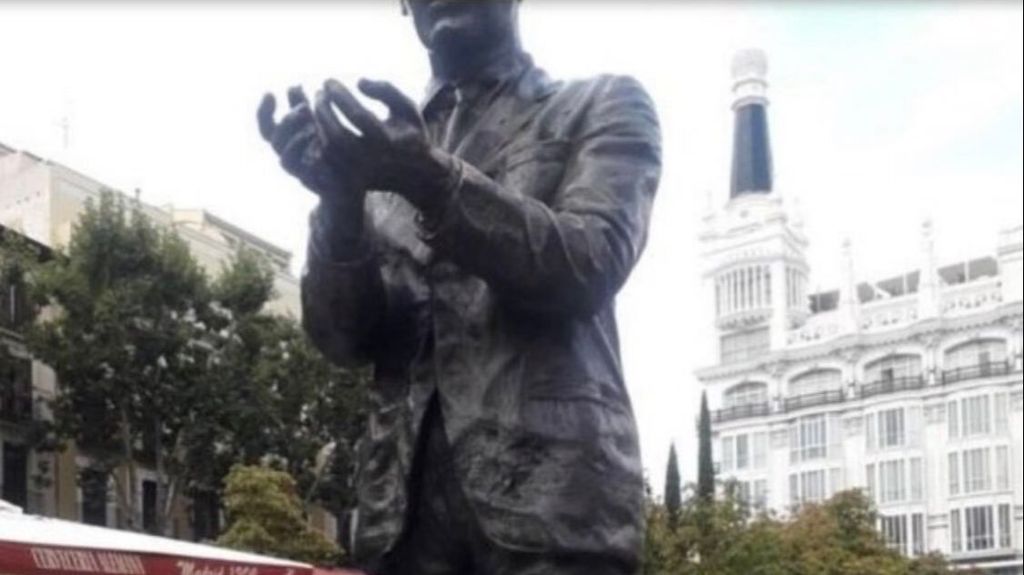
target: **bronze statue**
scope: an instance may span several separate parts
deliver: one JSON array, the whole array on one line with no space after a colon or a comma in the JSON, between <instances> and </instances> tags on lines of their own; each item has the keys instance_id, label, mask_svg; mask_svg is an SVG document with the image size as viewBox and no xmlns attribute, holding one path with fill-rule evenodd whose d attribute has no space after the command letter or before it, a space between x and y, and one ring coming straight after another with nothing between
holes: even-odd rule
<instances>
[{"instance_id":1,"label":"bronze statue","mask_svg":"<svg viewBox=\"0 0 1024 575\"><path fill-rule=\"evenodd\" d=\"M652 102L636 80L618 75L565 83L551 81L522 50L518 36L518 1L413 0L409 6L418 33L429 54L434 76L422 108L386 82L362 81L359 90L390 108L389 118L380 121L337 81L327 81L311 104L299 88L289 91L290 111L275 124L273 96L266 96L258 114L262 133L279 155L282 166L321 198L312 218L307 271L303 278L304 324L313 341L334 363L374 366L373 409L360 455L357 555L373 574L628 575L638 568L643 536L643 480L635 424L623 377L612 301L643 251L660 171L660 130ZM335 107L360 132L349 130L337 119Z\"/></svg>"}]
</instances>

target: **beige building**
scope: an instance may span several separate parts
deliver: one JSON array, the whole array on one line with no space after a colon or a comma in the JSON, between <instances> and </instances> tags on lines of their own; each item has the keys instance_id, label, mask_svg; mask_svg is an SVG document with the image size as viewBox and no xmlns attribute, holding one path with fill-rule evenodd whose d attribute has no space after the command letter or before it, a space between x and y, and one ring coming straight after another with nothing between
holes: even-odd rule
<instances>
[{"instance_id":1,"label":"beige building","mask_svg":"<svg viewBox=\"0 0 1024 575\"><path fill-rule=\"evenodd\" d=\"M112 188L57 162L43 159L25 151L17 151L0 144L0 225L17 232L45 246L57 249L68 244L75 223L89 198L97 198L100 190ZM172 206L159 207L143 204L144 212L157 224L175 228L190 247L196 258L212 277L218 274L225 263L243 246L263 254L275 267L277 296L271 305L271 311L299 317L300 313L298 280L289 272L293 254L218 217L199 209L177 209Z\"/></svg>"},{"instance_id":2,"label":"beige building","mask_svg":"<svg viewBox=\"0 0 1024 575\"><path fill-rule=\"evenodd\" d=\"M71 450L56 455L36 453L26 449L26 422L46 416L37 400L55 397L57 381L53 371L27 354L18 329L18 298L16 292L5 288L0 295L0 341L24 360L23 366L8 373L0 373L0 498L15 503L32 513L97 524L116 525L120 511L110 494L96 496L82 491L78 479L79 471L89 462L84 456ZM17 233L29 239L42 251L57 250L69 243L73 228L88 201L110 187L64 165L0 144L0 232ZM209 275L214 278L241 246L264 254L275 270L275 298L269 306L270 311L298 318L301 312L298 280L290 273L291 253L201 209L184 210L143 204L143 210L156 224L174 228ZM139 513L138 524L143 525L145 504L155 487L155 475L142 469L136 488ZM191 522L183 509L172 520L172 533L179 537L191 537ZM335 521L327 514L317 513L311 520L329 534L337 530ZM46 469L45 478L38 475L40 469Z\"/></svg>"}]
</instances>

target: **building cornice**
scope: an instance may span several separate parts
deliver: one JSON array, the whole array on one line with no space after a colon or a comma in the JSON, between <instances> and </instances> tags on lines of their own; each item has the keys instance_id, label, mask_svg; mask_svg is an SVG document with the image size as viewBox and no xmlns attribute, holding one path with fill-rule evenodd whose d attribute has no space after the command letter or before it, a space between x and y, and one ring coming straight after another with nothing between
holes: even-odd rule
<instances>
[{"instance_id":1,"label":"building cornice","mask_svg":"<svg viewBox=\"0 0 1024 575\"><path fill-rule=\"evenodd\" d=\"M831 357L856 358L862 351L881 346L928 341L937 341L939 334L954 333L994 325L1000 325L1019 333L1024 309L1024 302L1013 302L994 309L962 317L926 319L901 329L876 333L852 333L818 344L779 350L748 361L708 367L697 370L695 374L700 381L707 382L730 378L757 371L769 373L777 372L780 365L785 366L819 360Z\"/></svg>"}]
</instances>

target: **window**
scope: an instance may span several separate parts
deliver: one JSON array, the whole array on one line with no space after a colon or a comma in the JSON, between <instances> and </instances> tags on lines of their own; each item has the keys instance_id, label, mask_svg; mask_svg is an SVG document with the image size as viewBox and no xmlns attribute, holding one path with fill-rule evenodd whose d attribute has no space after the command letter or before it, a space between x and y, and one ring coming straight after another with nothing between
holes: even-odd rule
<instances>
[{"instance_id":1,"label":"window","mask_svg":"<svg viewBox=\"0 0 1024 575\"><path fill-rule=\"evenodd\" d=\"M765 355L770 351L770 336L767 328L726 335L721 338L721 363L725 364L744 361Z\"/></svg>"},{"instance_id":2,"label":"window","mask_svg":"<svg viewBox=\"0 0 1024 575\"><path fill-rule=\"evenodd\" d=\"M920 502L925 500L924 476L924 466L922 458L914 458L910 460L910 500L916 502Z\"/></svg>"},{"instance_id":3,"label":"window","mask_svg":"<svg viewBox=\"0 0 1024 575\"><path fill-rule=\"evenodd\" d=\"M878 446L877 431L876 423L877 419L875 414L868 414L865 418L865 435L868 453L876 450Z\"/></svg>"},{"instance_id":4,"label":"window","mask_svg":"<svg viewBox=\"0 0 1024 575\"><path fill-rule=\"evenodd\" d=\"M952 496L956 496L960 494L960 453L951 453L948 457L949 490L949 494Z\"/></svg>"},{"instance_id":5,"label":"window","mask_svg":"<svg viewBox=\"0 0 1024 575\"><path fill-rule=\"evenodd\" d=\"M963 490L965 494L971 494L989 491L991 487L990 450L987 448L971 449L963 452L963 461L962 468L964 477L963 484Z\"/></svg>"},{"instance_id":6,"label":"window","mask_svg":"<svg viewBox=\"0 0 1024 575\"><path fill-rule=\"evenodd\" d=\"M817 503L823 501L827 498L826 472L823 470L817 470L790 475L790 481L791 501L793 505L797 505L805 503Z\"/></svg>"},{"instance_id":7,"label":"window","mask_svg":"<svg viewBox=\"0 0 1024 575\"><path fill-rule=\"evenodd\" d=\"M903 409L893 409L880 412L878 416L879 433L878 433L880 448L887 448L902 447L905 443L906 434L905 423L905 413Z\"/></svg>"},{"instance_id":8,"label":"window","mask_svg":"<svg viewBox=\"0 0 1024 575\"><path fill-rule=\"evenodd\" d=\"M1001 446L996 448L996 488L1001 491L1009 491L1011 488L1011 477L1009 450L1007 446Z\"/></svg>"},{"instance_id":9,"label":"window","mask_svg":"<svg viewBox=\"0 0 1024 575\"><path fill-rule=\"evenodd\" d=\"M736 492L735 494L737 501L748 507L752 504L751 489L751 484L748 482L735 482L735 488Z\"/></svg>"},{"instance_id":10,"label":"window","mask_svg":"<svg viewBox=\"0 0 1024 575\"><path fill-rule=\"evenodd\" d=\"M1009 430L1009 411L1010 403L1008 394L1004 393L999 393L994 396L995 415L995 432L999 434L1008 434Z\"/></svg>"},{"instance_id":11,"label":"window","mask_svg":"<svg viewBox=\"0 0 1024 575\"><path fill-rule=\"evenodd\" d=\"M890 382L918 377L922 375L922 360L920 356L906 354L908 355L893 355L869 364L865 369L865 381L869 383Z\"/></svg>"},{"instance_id":12,"label":"window","mask_svg":"<svg viewBox=\"0 0 1024 575\"><path fill-rule=\"evenodd\" d=\"M866 466L866 486L868 495L873 499L877 499L876 478L876 468L875 464L870 464Z\"/></svg>"},{"instance_id":13,"label":"window","mask_svg":"<svg viewBox=\"0 0 1024 575\"><path fill-rule=\"evenodd\" d=\"M970 437L982 435L987 435L991 433L990 397L986 395L962 400L962 425L961 430L964 437Z\"/></svg>"},{"instance_id":14,"label":"window","mask_svg":"<svg viewBox=\"0 0 1024 575\"><path fill-rule=\"evenodd\" d=\"M150 480L144 480L142 483L142 524L145 531L151 533L155 533L157 524L156 522L157 500L157 482Z\"/></svg>"},{"instance_id":15,"label":"window","mask_svg":"<svg viewBox=\"0 0 1024 575\"><path fill-rule=\"evenodd\" d=\"M989 366L994 363L1001 363L1007 360L1007 346L1005 341L996 339L985 339L972 341L948 350L945 355L945 370L952 370L968 368Z\"/></svg>"},{"instance_id":16,"label":"window","mask_svg":"<svg viewBox=\"0 0 1024 575\"><path fill-rule=\"evenodd\" d=\"M953 553L959 553L963 551L962 530L962 515L960 510L951 510L950 515L951 547Z\"/></svg>"},{"instance_id":17,"label":"window","mask_svg":"<svg viewBox=\"0 0 1024 575\"><path fill-rule=\"evenodd\" d=\"M764 469L767 467L768 445L768 437L767 433L757 433L753 435L753 467L756 469Z\"/></svg>"},{"instance_id":18,"label":"window","mask_svg":"<svg viewBox=\"0 0 1024 575\"><path fill-rule=\"evenodd\" d=\"M741 435L736 437L736 470L744 470L748 468L750 464L750 456L749 435Z\"/></svg>"},{"instance_id":19,"label":"window","mask_svg":"<svg viewBox=\"0 0 1024 575\"><path fill-rule=\"evenodd\" d=\"M906 500L905 463L902 459L895 461L884 462L879 465L879 476L880 504L902 502Z\"/></svg>"},{"instance_id":20,"label":"window","mask_svg":"<svg viewBox=\"0 0 1024 575\"><path fill-rule=\"evenodd\" d=\"M729 473L733 471L734 467L734 447L735 441L733 437L727 437L722 439L722 456L721 465L723 473Z\"/></svg>"},{"instance_id":21,"label":"window","mask_svg":"<svg viewBox=\"0 0 1024 575\"><path fill-rule=\"evenodd\" d=\"M907 516L901 516L887 517L881 517L882 534L891 550L906 554L908 541Z\"/></svg>"},{"instance_id":22,"label":"window","mask_svg":"<svg viewBox=\"0 0 1024 575\"><path fill-rule=\"evenodd\" d=\"M724 407L727 409L763 405L768 403L768 389L766 384L760 383L748 383L750 382L737 385L726 391L724 398Z\"/></svg>"},{"instance_id":23,"label":"window","mask_svg":"<svg viewBox=\"0 0 1024 575\"><path fill-rule=\"evenodd\" d=\"M841 391L842 387L841 371L832 369L822 369L809 372L791 380L789 387L789 395L793 397L818 394L833 391Z\"/></svg>"},{"instance_id":24,"label":"window","mask_svg":"<svg viewBox=\"0 0 1024 575\"><path fill-rule=\"evenodd\" d=\"M827 421L824 415L801 418L791 426L791 462L796 463L827 458L828 437L827 432Z\"/></svg>"},{"instance_id":25,"label":"window","mask_svg":"<svg viewBox=\"0 0 1024 575\"><path fill-rule=\"evenodd\" d=\"M951 545L953 553L985 551L995 549L1010 549L1013 545L1013 523L1012 506L1008 504L1000 504L996 506L983 506L951 510L950 517Z\"/></svg>"},{"instance_id":26,"label":"window","mask_svg":"<svg viewBox=\"0 0 1024 575\"><path fill-rule=\"evenodd\" d=\"M759 510L763 510L767 509L768 501L768 484L766 480L758 480L754 482L754 506Z\"/></svg>"},{"instance_id":27,"label":"window","mask_svg":"<svg viewBox=\"0 0 1024 575\"><path fill-rule=\"evenodd\" d=\"M1006 504L998 506L999 514L999 522L1000 530L999 547L1002 549L1008 549L1012 547L1013 528L1013 524L1011 512L1011 506Z\"/></svg>"},{"instance_id":28,"label":"window","mask_svg":"<svg viewBox=\"0 0 1024 575\"><path fill-rule=\"evenodd\" d=\"M926 540L924 518L924 514L912 514L912 547L911 552L913 556L921 556L925 554L926 550Z\"/></svg>"},{"instance_id":29,"label":"window","mask_svg":"<svg viewBox=\"0 0 1024 575\"><path fill-rule=\"evenodd\" d=\"M950 439L954 439L959 438L960 434L959 417L959 405L957 401L948 402L947 411L948 433Z\"/></svg>"},{"instance_id":30,"label":"window","mask_svg":"<svg viewBox=\"0 0 1024 575\"><path fill-rule=\"evenodd\" d=\"M966 545L967 551L978 551L992 549L995 545L993 510L990 506L967 508L964 514L966 529Z\"/></svg>"},{"instance_id":31,"label":"window","mask_svg":"<svg viewBox=\"0 0 1024 575\"><path fill-rule=\"evenodd\" d=\"M87 525L108 526L108 477L105 473L86 468L80 474L81 496L81 521Z\"/></svg>"}]
</instances>

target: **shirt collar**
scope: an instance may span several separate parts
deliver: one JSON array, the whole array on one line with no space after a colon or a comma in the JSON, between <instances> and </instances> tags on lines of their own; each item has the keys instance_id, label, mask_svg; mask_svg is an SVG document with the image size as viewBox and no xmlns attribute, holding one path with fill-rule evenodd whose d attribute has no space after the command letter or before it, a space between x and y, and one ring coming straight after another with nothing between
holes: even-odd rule
<instances>
[{"instance_id":1,"label":"shirt collar","mask_svg":"<svg viewBox=\"0 0 1024 575\"><path fill-rule=\"evenodd\" d=\"M473 76L471 80L461 83L433 76L428 84L422 108L424 116L428 115L432 109L442 106L445 99L441 94L446 93L449 98L454 91L465 92L473 94L493 88L499 85L520 78L524 72L533 68L532 58L523 51L518 50L510 54L494 60Z\"/></svg>"}]
</instances>

